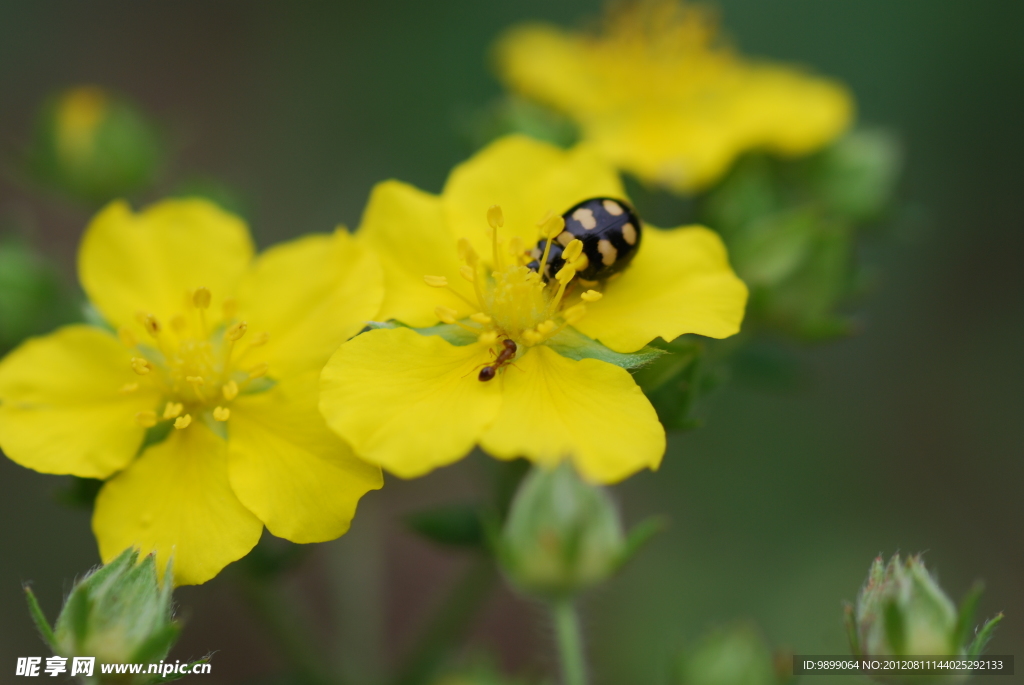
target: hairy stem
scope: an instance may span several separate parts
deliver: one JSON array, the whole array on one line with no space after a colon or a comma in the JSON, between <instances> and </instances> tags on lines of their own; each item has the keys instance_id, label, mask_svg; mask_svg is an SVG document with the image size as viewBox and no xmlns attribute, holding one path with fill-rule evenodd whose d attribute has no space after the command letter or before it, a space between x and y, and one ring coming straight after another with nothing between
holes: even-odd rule
<instances>
[{"instance_id":1,"label":"hairy stem","mask_svg":"<svg viewBox=\"0 0 1024 685\"><path fill-rule=\"evenodd\" d=\"M571 599L561 599L554 601L551 605L557 644L561 664L563 679L562 685L587 685L586 665L580 621L575 607Z\"/></svg>"}]
</instances>

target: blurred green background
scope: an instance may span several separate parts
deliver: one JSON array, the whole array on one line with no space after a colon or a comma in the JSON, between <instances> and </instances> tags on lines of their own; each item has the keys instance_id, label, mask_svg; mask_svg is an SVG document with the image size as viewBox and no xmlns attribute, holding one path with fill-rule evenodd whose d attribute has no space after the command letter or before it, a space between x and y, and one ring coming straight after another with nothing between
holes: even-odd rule
<instances>
[{"instance_id":1,"label":"blurred green background","mask_svg":"<svg viewBox=\"0 0 1024 685\"><path fill-rule=\"evenodd\" d=\"M637 476L616 489L628 521L666 512L673 523L622 576L590 598L585 607L598 683L663 683L671 650L692 643L707 627L752 617L774 645L802 653L845 653L839 600L853 599L875 554L924 552L949 593L958 599L977 577L988 583L980 613L1008 612L989 652L1024 654L1024 391L1024 204L1024 61L1020 54L1024 4L1009 2L843 0L720 1L727 30L748 54L801 63L846 81L857 95L860 121L894 128L906 144L907 166L893 241L873 257L883 278L861 307L861 335L823 346L792 349L805 372L798 387L782 392L732 383L701 406L706 428L673 437L661 472ZM161 123L175 160L141 202L215 178L235 192L261 245L343 223L354 227L373 183L392 176L438 192L449 168L472 152L459 125L501 91L485 60L489 44L505 26L528 18L573 24L600 11L594 1L301 3L231 2L2 2L0 9L0 227L13 227L60 264L69 288L74 284L74 251L89 210L41 197L30 189L11 162L29 140L34 114L55 89L88 82L131 95ZM487 464L473 458L419 482L396 481L368 497L349 537L317 548L290 578L290 590L307 602L325 648L354 673L374 674L408 647L415 629L465 561L415 539L400 525L403 512L480 490ZM59 507L53 497L65 479L37 474L0 459L0 673L20 656L45 654L24 608L19 583L30 579L52 619L72 578L98 562L86 512ZM219 650L206 683L254 683L277 666L279 658L236 594L227 576L177 594L188 625L175 659ZM473 644L497 650L508 668L540 673L552 663L543 613L503 592L495 595L474 631Z\"/></svg>"}]
</instances>

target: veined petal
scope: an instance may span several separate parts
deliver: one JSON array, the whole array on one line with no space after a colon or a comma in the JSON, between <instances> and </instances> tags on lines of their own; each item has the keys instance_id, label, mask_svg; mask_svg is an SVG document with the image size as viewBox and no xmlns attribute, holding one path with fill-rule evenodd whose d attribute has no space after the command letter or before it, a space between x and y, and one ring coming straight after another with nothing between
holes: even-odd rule
<instances>
[{"instance_id":1,"label":"veined petal","mask_svg":"<svg viewBox=\"0 0 1024 685\"><path fill-rule=\"evenodd\" d=\"M484 429L494 418L501 402L499 383L478 381L476 370L491 358L485 345L477 343L455 347L438 336L422 336L408 328L374 330L360 335L341 346L322 372L320 409L332 429L351 444L357 455L403 478L412 478L461 459L473 448Z\"/></svg>"},{"instance_id":2,"label":"veined petal","mask_svg":"<svg viewBox=\"0 0 1024 685\"><path fill-rule=\"evenodd\" d=\"M63 328L50 335L28 340L0 362L0 448L15 462L41 472L103 479L123 468L137 452L146 430L135 422L137 412L154 409L159 397L152 387L131 371L129 353L112 335L91 326L76 325ZM133 385L139 385L133 392L124 392Z\"/></svg>"},{"instance_id":3,"label":"veined petal","mask_svg":"<svg viewBox=\"0 0 1024 685\"><path fill-rule=\"evenodd\" d=\"M380 468L357 459L349 446L328 429L317 409L319 372L281 382L270 392L241 397L233 404L229 430L229 471L232 488L244 505L259 517L274 535L299 543L320 542L337 538L348 530L359 499L370 490L378 489L384 484Z\"/></svg>"},{"instance_id":4,"label":"veined petal","mask_svg":"<svg viewBox=\"0 0 1024 685\"><path fill-rule=\"evenodd\" d=\"M503 241L518 235L527 249L535 244L539 236L537 224L549 212L558 215L580 201L595 196L624 197L624 191L615 169L591 147L581 145L569 151L520 135L514 135L499 139L454 169L449 176L443 192L445 214L451 231L457 237L467 237L482 255L491 255L491 243L487 236L486 211L492 205L500 205L504 214L504 226L499 232Z\"/></svg>"},{"instance_id":5,"label":"veined petal","mask_svg":"<svg viewBox=\"0 0 1024 685\"><path fill-rule=\"evenodd\" d=\"M619 352L634 352L657 337L670 341L683 334L694 333L715 338L725 338L738 332L744 313L748 290L729 265L725 248L716 233L698 226L666 230L645 226L641 246L632 264L621 276L607 282L602 300L588 305L587 315L575 325L578 330Z\"/></svg>"},{"instance_id":6,"label":"veined petal","mask_svg":"<svg viewBox=\"0 0 1024 685\"><path fill-rule=\"evenodd\" d=\"M310 235L270 248L259 256L239 286L239 317L248 321L249 337L269 332L269 340L247 362L267 361L276 377L320 370L330 355L343 342L357 333L378 314L383 295L383 279L377 258L368 247L355 240L346 230L339 230L330 235ZM239 345L247 344L244 338Z\"/></svg>"},{"instance_id":7,"label":"veined petal","mask_svg":"<svg viewBox=\"0 0 1024 685\"><path fill-rule=\"evenodd\" d=\"M99 544L101 558L106 564L129 546L137 546L143 555L155 551L159 570L165 568L169 559L173 557L174 582L178 585L201 584L213 578L228 564L246 555L259 540L263 526L259 519L241 504L229 485L227 447L225 442L197 421L186 429L173 431L166 440L149 448L124 471L106 483L97 497L92 526Z\"/></svg>"},{"instance_id":8,"label":"veined petal","mask_svg":"<svg viewBox=\"0 0 1024 685\"><path fill-rule=\"evenodd\" d=\"M544 345L529 349L504 375L503 401L497 419L482 437L481 446L492 455L505 459L523 456L539 464L552 465L566 458L571 459L582 476L595 483L615 483L645 467L655 469L659 466L665 450L665 434L654 409L627 371L607 363L591 359L576 361L562 357Z\"/></svg>"},{"instance_id":9,"label":"veined petal","mask_svg":"<svg viewBox=\"0 0 1024 685\"><path fill-rule=\"evenodd\" d=\"M451 284L465 294L472 293L472 287L458 277L459 263L457 259L456 240L445 224L440 198L399 181L389 180L376 185L372 192L357 235L377 253L384 273L385 292L379 318L385 320L395 319L412 326L422 327L436 323L435 308L440 305L459 311L463 316L471 313L464 301L448 290L430 287L423 280L424 275L445 276Z\"/></svg>"},{"instance_id":10,"label":"veined petal","mask_svg":"<svg viewBox=\"0 0 1024 685\"><path fill-rule=\"evenodd\" d=\"M109 322L116 326L131 324L137 312L152 313L165 322L182 310L187 292L201 286L207 287L213 295L214 311L218 311L223 299L234 294L238 281L249 265L253 254L253 246L246 226L242 220L201 199L168 200L155 204L136 214L124 201L113 202L96 215L85 231L79 254L79 272L81 283L89 298Z\"/></svg>"}]
</instances>

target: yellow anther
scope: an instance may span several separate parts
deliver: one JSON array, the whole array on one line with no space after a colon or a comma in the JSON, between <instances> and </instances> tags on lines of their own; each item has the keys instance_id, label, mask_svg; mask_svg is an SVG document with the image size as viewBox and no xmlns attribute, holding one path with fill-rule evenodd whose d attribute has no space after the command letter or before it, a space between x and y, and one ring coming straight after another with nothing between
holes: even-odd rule
<instances>
[{"instance_id":1,"label":"yellow anther","mask_svg":"<svg viewBox=\"0 0 1024 685\"><path fill-rule=\"evenodd\" d=\"M167 420L180 416L183 410L183 404L171 401L167 403L164 409L162 419Z\"/></svg>"},{"instance_id":2,"label":"yellow anther","mask_svg":"<svg viewBox=\"0 0 1024 685\"><path fill-rule=\"evenodd\" d=\"M141 411L135 414L135 420L138 425L147 428L155 426L157 422L157 417L155 411Z\"/></svg>"},{"instance_id":3,"label":"yellow anther","mask_svg":"<svg viewBox=\"0 0 1024 685\"><path fill-rule=\"evenodd\" d=\"M187 428L190 424L192 420L191 416L188 414L176 418L173 425L175 429L180 430Z\"/></svg>"},{"instance_id":4,"label":"yellow anther","mask_svg":"<svg viewBox=\"0 0 1024 685\"><path fill-rule=\"evenodd\" d=\"M196 308L203 310L208 309L210 305L212 296L210 290L206 287L199 287L192 293L192 302Z\"/></svg>"},{"instance_id":5,"label":"yellow anther","mask_svg":"<svg viewBox=\"0 0 1024 685\"><path fill-rule=\"evenodd\" d=\"M509 242L509 253L514 257L519 257L523 255L525 251L524 245L521 236L513 236Z\"/></svg>"},{"instance_id":6,"label":"yellow anther","mask_svg":"<svg viewBox=\"0 0 1024 685\"><path fill-rule=\"evenodd\" d=\"M535 330L530 329L523 332L523 337L529 344L534 345L538 344L543 341L543 336Z\"/></svg>"},{"instance_id":7,"label":"yellow anther","mask_svg":"<svg viewBox=\"0 0 1024 685\"><path fill-rule=\"evenodd\" d=\"M476 269L467 264L460 267L460 275L466 280L474 284L476 277Z\"/></svg>"},{"instance_id":8,"label":"yellow anther","mask_svg":"<svg viewBox=\"0 0 1024 685\"><path fill-rule=\"evenodd\" d=\"M154 338L158 336L161 330L160 324L154 314L147 314L143 317L142 322L143 326L148 333Z\"/></svg>"},{"instance_id":9,"label":"yellow anther","mask_svg":"<svg viewBox=\"0 0 1024 685\"><path fill-rule=\"evenodd\" d=\"M223 315L225 320L230 320L234 318L237 313L238 307L238 301L234 298L228 298L223 301L222 307Z\"/></svg>"},{"instance_id":10,"label":"yellow anther","mask_svg":"<svg viewBox=\"0 0 1024 685\"><path fill-rule=\"evenodd\" d=\"M170 323L172 329L177 333L183 332L188 326L188 321L183 315L177 314L171 318Z\"/></svg>"},{"instance_id":11,"label":"yellow anther","mask_svg":"<svg viewBox=\"0 0 1024 685\"><path fill-rule=\"evenodd\" d=\"M556 323L553 320L549 319L543 322L537 326L536 330L542 335L546 337L550 335L557 327Z\"/></svg>"},{"instance_id":12,"label":"yellow anther","mask_svg":"<svg viewBox=\"0 0 1024 685\"><path fill-rule=\"evenodd\" d=\"M565 225L565 221L563 217L559 215L551 214L543 223L541 227L541 233L543 238L551 239L560 234L564 229Z\"/></svg>"},{"instance_id":13,"label":"yellow anther","mask_svg":"<svg viewBox=\"0 0 1024 685\"><path fill-rule=\"evenodd\" d=\"M482 312L478 312L473 314L469 318L473 321L482 325L487 325L491 324L493 320L490 316Z\"/></svg>"},{"instance_id":14,"label":"yellow anther","mask_svg":"<svg viewBox=\"0 0 1024 685\"><path fill-rule=\"evenodd\" d=\"M200 386L204 385L205 381L202 376L186 376L186 382L196 386Z\"/></svg>"},{"instance_id":15,"label":"yellow anther","mask_svg":"<svg viewBox=\"0 0 1024 685\"><path fill-rule=\"evenodd\" d=\"M493 229L497 229L503 227L504 223L504 218L502 210L499 205L493 205L487 209L487 221L489 226Z\"/></svg>"},{"instance_id":16,"label":"yellow anther","mask_svg":"<svg viewBox=\"0 0 1024 685\"><path fill-rule=\"evenodd\" d=\"M539 228L543 228L546 223L554 216L554 212L552 210L548 209L538 222L535 225Z\"/></svg>"},{"instance_id":17,"label":"yellow anther","mask_svg":"<svg viewBox=\"0 0 1024 685\"><path fill-rule=\"evenodd\" d=\"M603 293L592 289L586 291L580 295L581 300L590 303L595 302L599 300L603 297Z\"/></svg>"},{"instance_id":18,"label":"yellow anther","mask_svg":"<svg viewBox=\"0 0 1024 685\"><path fill-rule=\"evenodd\" d=\"M467 238L463 237L458 240L457 247L458 255L460 260L471 266L475 266L478 262L478 255Z\"/></svg>"},{"instance_id":19,"label":"yellow anther","mask_svg":"<svg viewBox=\"0 0 1024 685\"><path fill-rule=\"evenodd\" d=\"M214 419L221 422L227 421L230 417L230 409L222 406L218 406L213 410L212 414Z\"/></svg>"},{"instance_id":20,"label":"yellow anther","mask_svg":"<svg viewBox=\"0 0 1024 685\"><path fill-rule=\"evenodd\" d=\"M572 261L572 265L574 269L578 272L583 271L589 266L589 259L586 253L582 254L576 259Z\"/></svg>"},{"instance_id":21,"label":"yellow anther","mask_svg":"<svg viewBox=\"0 0 1024 685\"><path fill-rule=\"evenodd\" d=\"M244 320L231 325L225 330L225 337L228 341L235 342L245 335L247 328L247 324Z\"/></svg>"},{"instance_id":22,"label":"yellow anther","mask_svg":"<svg viewBox=\"0 0 1024 685\"><path fill-rule=\"evenodd\" d=\"M148 374L151 370L152 366L146 359L138 357L131 357L131 365L134 372L139 375L143 375Z\"/></svg>"},{"instance_id":23,"label":"yellow anther","mask_svg":"<svg viewBox=\"0 0 1024 685\"><path fill-rule=\"evenodd\" d=\"M583 249L583 244L579 239L574 239L565 248L562 255L563 259L568 263L570 263L577 259L582 253Z\"/></svg>"},{"instance_id":24,"label":"yellow anther","mask_svg":"<svg viewBox=\"0 0 1024 685\"><path fill-rule=\"evenodd\" d=\"M456 310L441 306L435 307L435 314L439 320L446 324L453 324L456 322L458 313Z\"/></svg>"},{"instance_id":25,"label":"yellow anther","mask_svg":"<svg viewBox=\"0 0 1024 685\"><path fill-rule=\"evenodd\" d=\"M490 345L496 342L498 338L498 335L496 331L491 330L481 334L478 337L478 342Z\"/></svg>"},{"instance_id":26,"label":"yellow anther","mask_svg":"<svg viewBox=\"0 0 1024 685\"><path fill-rule=\"evenodd\" d=\"M442 276L428 275L423 276L424 281L428 286L440 288L447 287L448 285L448 281L446 277Z\"/></svg>"},{"instance_id":27,"label":"yellow anther","mask_svg":"<svg viewBox=\"0 0 1024 685\"><path fill-rule=\"evenodd\" d=\"M250 379L255 379L264 376L268 372L269 366L268 364L264 362L257 365L248 371L248 375Z\"/></svg>"},{"instance_id":28,"label":"yellow anther","mask_svg":"<svg viewBox=\"0 0 1024 685\"><path fill-rule=\"evenodd\" d=\"M574 324L583 318L586 313L586 306L583 304L578 304L566 309L563 313L563 317L568 324Z\"/></svg>"},{"instance_id":29,"label":"yellow anther","mask_svg":"<svg viewBox=\"0 0 1024 685\"><path fill-rule=\"evenodd\" d=\"M233 380L231 380L222 386L222 394L227 401L230 401L237 397L239 390L238 384Z\"/></svg>"},{"instance_id":30,"label":"yellow anther","mask_svg":"<svg viewBox=\"0 0 1024 685\"><path fill-rule=\"evenodd\" d=\"M137 347L138 340L134 333L129 329L125 327L121 327L118 331L118 337L122 344L129 348Z\"/></svg>"},{"instance_id":31,"label":"yellow anther","mask_svg":"<svg viewBox=\"0 0 1024 685\"><path fill-rule=\"evenodd\" d=\"M576 271L571 264L566 264L555 275L556 280L563 286L572 280L576 274Z\"/></svg>"},{"instance_id":32,"label":"yellow anther","mask_svg":"<svg viewBox=\"0 0 1024 685\"><path fill-rule=\"evenodd\" d=\"M125 394L129 394L135 392L139 387L139 383L126 383L120 388L119 392Z\"/></svg>"},{"instance_id":33,"label":"yellow anther","mask_svg":"<svg viewBox=\"0 0 1024 685\"><path fill-rule=\"evenodd\" d=\"M269 341L270 335L267 331L263 331L254 335L249 344L250 347L253 348L261 346L265 344Z\"/></svg>"}]
</instances>

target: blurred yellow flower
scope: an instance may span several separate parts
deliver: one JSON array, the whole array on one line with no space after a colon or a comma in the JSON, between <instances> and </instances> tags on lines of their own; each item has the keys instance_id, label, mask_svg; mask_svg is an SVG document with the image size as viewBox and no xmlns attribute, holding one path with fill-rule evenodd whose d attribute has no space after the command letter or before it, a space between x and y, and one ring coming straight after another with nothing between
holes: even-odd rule
<instances>
[{"instance_id":1,"label":"blurred yellow flower","mask_svg":"<svg viewBox=\"0 0 1024 685\"><path fill-rule=\"evenodd\" d=\"M176 583L202 584L255 546L264 525L275 535L301 543L332 539L347 531L360 496L382 485L380 470L361 461L326 426L317 411L317 374L332 351L378 312L383 294L381 267L374 256L345 231L309 236L269 249L257 258L244 222L203 200L175 200L158 203L135 215L123 201L110 204L87 227L79 253L79 277L92 304L117 333L96 326L73 325L24 343L0 362L0 447L14 461L37 471L108 480L97 498L92 525L105 563L130 546L156 553L160 569L173 554Z\"/></svg>"},{"instance_id":2,"label":"blurred yellow flower","mask_svg":"<svg viewBox=\"0 0 1024 685\"><path fill-rule=\"evenodd\" d=\"M583 139L594 144L609 160L646 181L680 192L694 191L710 185L727 170L737 155L749 149L767 149L785 155L804 155L830 142L848 127L853 116L852 96L842 84L787 66L743 59L719 39L713 17L707 9L670 0L640 0L612 5L599 32L574 34L543 23L512 28L496 45L498 73L512 90L562 111L578 123Z\"/></svg>"},{"instance_id":3,"label":"blurred yellow flower","mask_svg":"<svg viewBox=\"0 0 1024 685\"><path fill-rule=\"evenodd\" d=\"M324 369L321 380L321 409L329 425L366 459L404 478L416 477L462 458L476 445L502 460L523 457L549 466L569 457L583 477L596 482L616 482L643 468L657 468L665 449L665 435L653 408L625 368L570 348L587 335L619 353L634 353L659 336L669 341L686 332L724 338L738 331L748 291L728 266L725 250L717 235L701 226L662 230L647 225L630 268L601 285L578 287L579 250L570 243L565 247L566 267L548 283L525 266L539 233L554 237L565 224L558 213L589 197L625 197L615 169L586 146L567 151L519 135L500 139L452 171L440 197L393 180L375 187L357 236L374 247L384 268L386 291L381 317L420 327L443 322L449 338L401 327L369 331L343 344Z\"/></svg>"}]
</instances>

